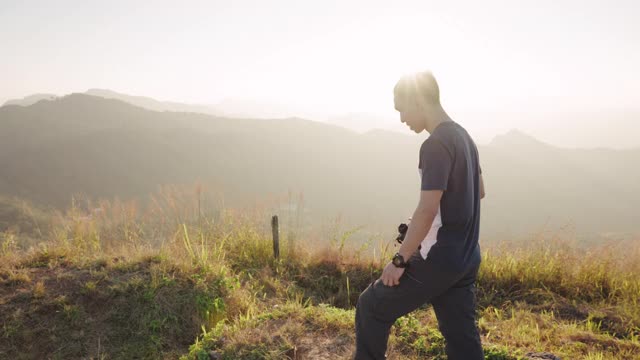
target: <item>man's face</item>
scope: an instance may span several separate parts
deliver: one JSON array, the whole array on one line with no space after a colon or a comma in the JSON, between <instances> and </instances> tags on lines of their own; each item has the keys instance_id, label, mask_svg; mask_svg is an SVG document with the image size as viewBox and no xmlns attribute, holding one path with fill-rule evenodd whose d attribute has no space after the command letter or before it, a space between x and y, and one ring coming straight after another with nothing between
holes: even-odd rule
<instances>
[{"instance_id":1,"label":"man's face","mask_svg":"<svg viewBox=\"0 0 640 360\"><path fill-rule=\"evenodd\" d=\"M413 97L407 97L402 96L398 97L394 97L394 104L396 109L400 114L400 121L405 124L413 131L418 134L425 130L426 120L424 115L425 113L421 108L418 103Z\"/></svg>"},{"instance_id":2,"label":"man's face","mask_svg":"<svg viewBox=\"0 0 640 360\"><path fill-rule=\"evenodd\" d=\"M420 133L425 130L425 124L426 122L421 112L417 111L417 109L399 110L401 122L405 123L410 129L416 133Z\"/></svg>"}]
</instances>

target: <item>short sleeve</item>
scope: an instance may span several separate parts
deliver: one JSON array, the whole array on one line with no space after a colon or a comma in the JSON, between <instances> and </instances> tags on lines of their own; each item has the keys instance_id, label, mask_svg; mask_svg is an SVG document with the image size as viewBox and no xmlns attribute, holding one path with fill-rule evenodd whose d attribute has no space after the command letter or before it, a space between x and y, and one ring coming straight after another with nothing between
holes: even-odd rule
<instances>
[{"instance_id":1,"label":"short sleeve","mask_svg":"<svg viewBox=\"0 0 640 360\"><path fill-rule=\"evenodd\" d=\"M421 191L436 190L447 190L447 186L452 167L453 160L450 153L440 141L433 139L433 141L426 141L421 148L420 159L420 167L422 171Z\"/></svg>"}]
</instances>

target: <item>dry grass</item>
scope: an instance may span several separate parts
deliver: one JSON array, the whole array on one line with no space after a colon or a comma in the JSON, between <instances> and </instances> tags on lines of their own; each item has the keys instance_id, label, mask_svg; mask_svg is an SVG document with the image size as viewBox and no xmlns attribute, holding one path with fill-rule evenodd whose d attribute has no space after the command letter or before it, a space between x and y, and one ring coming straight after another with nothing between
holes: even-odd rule
<instances>
[{"instance_id":1,"label":"dry grass","mask_svg":"<svg viewBox=\"0 0 640 360\"><path fill-rule=\"evenodd\" d=\"M86 202L56 215L46 241L25 250L17 241L19 235L3 235L0 257L0 302L3 327L0 331L0 358L208 358L210 350L225 359L300 358L348 358L353 346L353 307L360 292L380 274L381 267L391 250L388 243L351 244L352 228L328 232L326 246L307 250L284 240L279 261L272 257L268 205L243 211L203 207L201 189L191 192L166 187L157 194L151 206L143 209L134 202ZM567 242L539 237L528 246L503 244L483 247L483 263L478 283L479 324L488 359L517 359L529 351L548 351L570 359L634 359L640 352L640 242L625 244L602 244L585 248ZM431 308L427 307L397 321L390 342L390 359L444 358L444 344ZM304 235L301 229L283 229L283 233L296 233L299 240Z\"/></svg>"}]
</instances>

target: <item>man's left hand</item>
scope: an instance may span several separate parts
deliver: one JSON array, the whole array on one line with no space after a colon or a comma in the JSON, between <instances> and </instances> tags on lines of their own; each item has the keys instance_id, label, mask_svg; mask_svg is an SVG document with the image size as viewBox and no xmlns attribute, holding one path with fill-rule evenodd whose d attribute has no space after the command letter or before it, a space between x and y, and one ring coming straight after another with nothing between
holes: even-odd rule
<instances>
[{"instance_id":1,"label":"man's left hand","mask_svg":"<svg viewBox=\"0 0 640 360\"><path fill-rule=\"evenodd\" d=\"M395 286L399 284L399 280L406 268L401 268L397 267L390 261L385 267L381 276L380 280L382 280L383 284L387 286Z\"/></svg>"}]
</instances>

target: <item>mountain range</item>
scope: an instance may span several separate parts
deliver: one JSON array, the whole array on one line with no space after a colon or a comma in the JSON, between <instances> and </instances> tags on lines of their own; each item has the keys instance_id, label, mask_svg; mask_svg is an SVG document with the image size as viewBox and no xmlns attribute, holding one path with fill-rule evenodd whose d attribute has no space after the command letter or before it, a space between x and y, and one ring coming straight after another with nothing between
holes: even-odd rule
<instances>
[{"instance_id":1,"label":"mountain range","mask_svg":"<svg viewBox=\"0 0 640 360\"><path fill-rule=\"evenodd\" d=\"M222 117L209 108L187 107L183 104L162 102L143 97L130 97L102 90L91 90L86 94L73 94L56 98L46 94L18 104L12 102L0 108L0 195L22 197L46 206L68 207L72 195L81 193L93 198L112 197L145 199L162 184L188 184L200 181L216 188L228 202L248 203L273 195L292 191L304 193L307 221L324 219L341 214L355 224L391 230L410 215L416 204L419 188L417 166L419 146L426 136L412 136L381 130L358 133L335 125L296 118L276 119L254 119ZM517 130L496 137L490 144L479 147L488 196L483 202L482 236L493 239L528 236L542 232L567 231L580 237L614 233L638 233L640 229L635 205L640 199L640 150L582 149L564 149L549 145Z\"/></svg>"}]
</instances>

